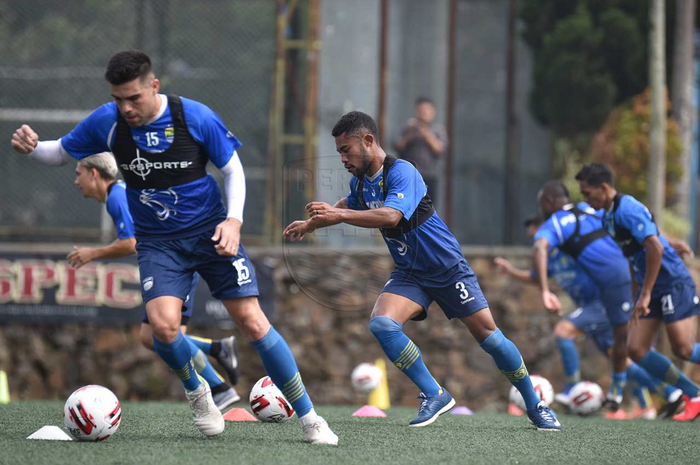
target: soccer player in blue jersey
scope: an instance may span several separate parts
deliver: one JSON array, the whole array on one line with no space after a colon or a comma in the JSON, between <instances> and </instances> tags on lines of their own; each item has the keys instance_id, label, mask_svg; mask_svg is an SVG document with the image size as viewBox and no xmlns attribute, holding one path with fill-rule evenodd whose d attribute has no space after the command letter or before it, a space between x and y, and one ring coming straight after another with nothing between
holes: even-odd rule
<instances>
[{"instance_id":1,"label":"soccer player in blue jersey","mask_svg":"<svg viewBox=\"0 0 700 465\"><path fill-rule=\"evenodd\" d=\"M582 194L592 207L604 210L603 224L608 233L612 236L628 259L637 289L633 313L640 318L630 334L629 349L631 358L653 375L679 387L688 397L684 412L673 417L680 421L691 421L700 416L700 388L693 383L664 356L652 348L653 339L664 322L673 353L680 358L700 364L700 343L696 342L693 326L692 317L700 313L699 300L696 291L695 284L687 268L667 239L661 234L649 210L632 196L619 194L614 187L614 175L608 166L600 163L585 165L576 176Z\"/></svg>"},{"instance_id":2,"label":"soccer player in blue jersey","mask_svg":"<svg viewBox=\"0 0 700 465\"><path fill-rule=\"evenodd\" d=\"M590 338L601 352L608 356L613 343L613 332L604 307L600 299L600 291L595 283L575 260L557 248L553 248L548 255L548 273L579 307L562 319L553 327L567 382L564 392L556 395L556 401L568 406L570 402L568 394L571 388L580 381L579 356L575 340L584 335ZM673 415L683 402L682 391L650 376L646 371L628 359L626 371L627 378L631 383L632 390L640 405L632 414L632 418L654 419L658 414L650 401L649 390L663 396L667 403L659 416L663 418ZM526 283L537 284L538 280L534 269L529 270L519 269L503 257L498 257L494 260L500 271ZM530 240L534 238L543 221L538 217L527 219L525 224ZM621 409L616 412L608 412L606 416L613 419L628 418Z\"/></svg>"},{"instance_id":3,"label":"soccer player in blue jersey","mask_svg":"<svg viewBox=\"0 0 700 465\"><path fill-rule=\"evenodd\" d=\"M193 275L196 271L207 283L213 296L221 300L239 329L255 348L273 382L281 389L299 416L306 441L315 444L337 444L338 438L314 410L288 345L271 325L260 308L255 275L240 239L245 193L245 178L237 150L242 145L212 110L203 104L189 99L159 93L160 83L153 73L150 59L144 52L132 50L118 53L110 59L105 74L113 101L98 108L67 135L59 140L39 142L39 136L25 124L13 134L12 144L14 149L46 164L63 164L71 157L78 159L104 151L112 151L125 181L128 206L134 222L143 297L154 336L154 349L181 380L193 411L196 426L208 437L220 434L225 426L222 415L213 402L210 387L196 373L189 344L180 331L181 307L189 291ZM209 161L222 172L227 204L225 208L217 182L204 169Z\"/></svg>"},{"instance_id":4,"label":"soccer player in blue jersey","mask_svg":"<svg viewBox=\"0 0 700 465\"><path fill-rule=\"evenodd\" d=\"M83 158L77 163L75 184L84 196L106 204L106 208L117 230L117 239L109 245L101 247L77 247L67 256L69 265L77 269L96 259L105 258L119 258L136 254L134 224L127 204L125 184L121 180L117 180L118 169L112 153L104 152ZM194 338L186 334L188 321L192 314L194 294L200 275L194 274L190 291L182 307L181 330L191 347L196 370L210 385L214 402L220 411L241 399L234 388L225 383L223 379L213 368L204 353L215 356L227 371L232 383L236 384L238 376L238 359L235 335L217 342L220 348L218 352L212 352L211 347L215 344L212 340L205 349L201 348L203 340L199 338ZM153 333L145 311L139 334L141 342L146 348L153 350Z\"/></svg>"},{"instance_id":5,"label":"soccer player in blue jersey","mask_svg":"<svg viewBox=\"0 0 700 465\"><path fill-rule=\"evenodd\" d=\"M601 300L613 329L614 340L611 353L613 369L611 386L606 399L606 408L615 412L620 405L626 380L628 323L632 306L631 297L631 279L627 263L618 247L602 228L601 220L595 215L595 211L584 203L572 204L567 189L561 181L548 181L538 194L538 201L542 215L546 219L534 236L533 253L533 266L541 289L542 299L546 309L558 312L561 306L556 296L550 292L548 282L548 255L552 249L557 248L574 259L597 285Z\"/></svg>"},{"instance_id":6,"label":"soccer player in blue jersey","mask_svg":"<svg viewBox=\"0 0 700 465\"><path fill-rule=\"evenodd\" d=\"M514 344L497 328L475 276L464 257L458 242L434 210L420 173L408 162L387 156L378 143L376 122L369 116L357 111L344 115L336 124L332 131L341 160L347 170L354 176L350 183L350 193L333 206L322 202L312 202L306 206L310 219L291 223L284 231L284 237L297 241L316 229L342 223L368 228L380 228L396 266L375 304L369 325L371 331L390 360L419 387L422 401L417 417L410 421L409 426L418 427L429 425L455 405L454 399L431 375L417 346L403 333L403 325L409 321L425 319L431 302L436 301L450 319L457 318L466 326L484 350L492 356L499 369L521 393L525 401L529 419L539 430L556 431L562 428L555 415L536 395L520 353Z\"/></svg>"}]
</instances>

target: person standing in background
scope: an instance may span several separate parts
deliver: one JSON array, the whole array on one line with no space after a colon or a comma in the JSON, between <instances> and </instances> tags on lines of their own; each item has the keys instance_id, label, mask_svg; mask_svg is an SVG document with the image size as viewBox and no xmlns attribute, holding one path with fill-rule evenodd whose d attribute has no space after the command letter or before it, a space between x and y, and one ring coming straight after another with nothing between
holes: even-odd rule
<instances>
[{"instance_id":1,"label":"person standing in background","mask_svg":"<svg viewBox=\"0 0 700 465\"><path fill-rule=\"evenodd\" d=\"M442 175L438 160L446 153L448 142L446 130L440 125L433 123L436 113L434 103L426 97L419 97L415 103L415 114L406 123L394 145L400 157L413 163L421 174L427 187L434 204L439 195L440 179Z\"/></svg>"}]
</instances>

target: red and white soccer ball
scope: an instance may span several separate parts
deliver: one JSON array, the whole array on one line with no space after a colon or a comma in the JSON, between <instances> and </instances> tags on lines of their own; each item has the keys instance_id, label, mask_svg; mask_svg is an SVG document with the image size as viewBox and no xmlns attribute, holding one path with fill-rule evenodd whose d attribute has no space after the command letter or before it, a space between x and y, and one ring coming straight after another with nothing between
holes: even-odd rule
<instances>
[{"instance_id":1,"label":"red and white soccer ball","mask_svg":"<svg viewBox=\"0 0 700 465\"><path fill-rule=\"evenodd\" d=\"M113 392L103 386L95 385L87 385L73 392L66 401L63 411L64 423L73 437L81 441L103 441L115 433L121 423L121 407L119 401Z\"/></svg>"},{"instance_id":2,"label":"red and white soccer ball","mask_svg":"<svg viewBox=\"0 0 700 465\"><path fill-rule=\"evenodd\" d=\"M371 363L361 363L352 371L351 380L353 388L362 393L369 393L378 387L382 379L382 372L380 368Z\"/></svg>"},{"instance_id":3,"label":"red and white soccer ball","mask_svg":"<svg viewBox=\"0 0 700 465\"><path fill-rule=\"evenodd\" d=\"M289 420L295 414L294 410L282 393L272 381L268 375L258 381L251 390L249 399L252 412L260 421L279 423Z\"/></svg>"},{"instance_id":4,"label":"red and white soccer ball","mask_svg":"<svg viewBox=\"0 0 700 465\"><path fill-rule=\"evenodd\" d=\"M601 409L605 399L605 395L601 387L597 383L586 381L581 381L572 387L569 393L569 407L572 412L582 416L590 415L595 413Z\"/></svg>"},{"instance_id":5,"label":"red and white soccer ball","mask_svg":"<svg viewBox=\"0 0 700 465\"><path fill-rule=\"evenodd\" d=\"M531 375L530 378L535 392L538 396L546 405L548 408L553 403L554 397L554 391L550 382L542 376L536 375ZM513 386L509 393L509 400L522 410L526 410L526 406L523 398L519 391Z\"/></svg>"}]
</instances>

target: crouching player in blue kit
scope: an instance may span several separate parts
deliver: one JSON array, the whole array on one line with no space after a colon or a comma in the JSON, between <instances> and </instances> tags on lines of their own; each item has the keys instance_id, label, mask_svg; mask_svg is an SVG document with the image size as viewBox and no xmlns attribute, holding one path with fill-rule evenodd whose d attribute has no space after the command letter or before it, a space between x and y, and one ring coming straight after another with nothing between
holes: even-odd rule
<instances>
[{"instance_id":1,"label":"crouching player in blue kit","mask_svg":"<svg viewBox=\"0 0 700 465\"><path fill-rule=\"evenodd\" d=\"M640 318L630 334L629 351L631 358L653 375L679 387L687 397L685 411L673 417L680 421L691 421L700 416L700 389L675 367L669 359L652 348L654 337L664 322L673 353L678 357L700 364L700 345L695 339L692 317L700 312L699 302L694 282L687 268L667 239L662 236L649 210L632 196L619 194L614 187L614 176L609 167L603 164L595 163L583 167L576 177L579 182L581 193L593 208L605 210L603 222L605 228L618 244L629 261L638 290L634 307L634 316Z\"/></svg>"},{"instance_id":2,"label":"crouching player in blue kit","mask_svg":"<svg viewBox=\"0 0 700 465\"><path fill-rule=\"evenodd\" d=\"M583 203L576 205L572 204L566 187L559 181L548 181L538 194L538 201L542 215L546 220L541 226L534 237L533 267L540 285L544 306L549 310L559 312L560 304L556 296L548 290L548 255L552 249L557 248L574 259L597 285L601 301L605 308L608 319L612 325L614 339L611 354L613 369L611 386L607 396L605 405L609 410L617 411L621 402L626 379L628 323L632 306L631 297L631 279L627 263L618 247L602 228L601 220L595 216L595 211Z\"/></svg>"},{"instance_id":3,"label":"crouching player in blue kit","mask_svg":"<svg viewBox=\"0 0 700 465\"><path fill-rule=\"evenodd\" d=\"M118 169L113 154L106 152L82 158L77 164L75 184L84 196L106 204L106 208L117 230L117 239L109 245L101 247L76 247L67 257L70 266L77 269L96 259L105 258L119 258L136 254L136 244L133 220L127 204L125 184L117 179ZM203 344L203 340L186 335L188 321L192 314L194 294L200 276L195 273L189 293L184 302L181 317L181 331L190 345L194 354L193 359L196 371L204 378L211 387L214 402L221 411L241 398L233 387L229 386L210 364L204 353L215 356L226 370L232 383L236 384L238 377L238 357L234 335L217 342L221 350L212 353L213 340L203 351L199 346ZM153 334L146 311L139 331L141 343L147 348L153 350Z\"/></svg>"},{"instance_id":4,"label":"crouching player in blue kit","mask_svg":"<svg viewBox=\"0 0 700 465\"><path fill-rule=\"evenodd\" d=\"M607 317L606 310L600 299L600 293L597 285L574 259L557 248L553 248L548 255L548 273L579 307L562 319L553 327L567 382L563 393L556 394L555 399L565 405L569 405L570 401L568 393L573 386L580 381L580 368L579 355L575 340L584 335L590 338L602 353L609 357L613 341L612 327ZM621 409L616 412L607 412L606 417L614 419L640 418L653 419L658 416L649 396L649 390L663 396L667 403L660 415L661 419L673 415L682 403L682 391L650 376L647 372L627 358L626 374L633 392L639 403L639 407L628 417ZM519 269L503 257L496 257L495 262L500 272L505 273L525 283L537 284L538 280L534 269L529 270ZM542 223L540 217L526 220L527 235L533 239Z\"/></svg>"},{"instance_id":5,"label":"crouching player in blue kit","mask_svg":"<svg viewBox=\"0 0 700 465\"><path fill-rule=\"evenodd\" d=\"M62 139L42 142L29 126L24 125L13 134L12 144L14 149L46 164L64 164L69 156L78 159L104 151L112 151L125 180L129 209L134 221L143 297L154 336L153 343L156 352L181 380L193 411L195 425L207 436L219 435L225 428L223 416L214 404L209 386L195 371L191 347L180 331L181 307L189 292L195 271L207 282L213 296L222 301L237 326L257 351L270 377L286 396L299 416L306 441L315 444L337 444L338 439L323 419L315 413L288 345L270 324L259 305L257 282L240 237L245 197L245 178L237 150L241 144L211 109L197 101L159 93L159 82L152 73L150 57L139 51L119 52L111 58L105 74L114 102L102 105ZM217 182L204 169L209 160L222 172L227 204L225 208Z\"/></svg>"},{"instance_id":6,"label":"crouching player in blue kit","mask_svg":"<svg viewBox=\"0 0 700 465\"><path fill-rule=\"evenodd\" d=\"M337 122L332 132L344 166L353 175L348 196L332 206L322 202L312 202L306 206L310 220L293 222L284 231L284 237L297 241L316 229L342 223L368 228L380 228L396 266L375 304L369 326L388 358L419 387L422 401L417 417L410 421L409 426L418 427L429 425L455 405L454 398L430 375L419 349L402 331L408 320L425 320L430 303L436 300L448 318L457 318L464 323L483 349L492 356L499 369L521 393L527 406L529 419L539 430L556 431L562 428L555 415L536 395L520 353L514 344L503 335L496 325L474 274L464 257L457 241L435 212L420 174L410 163L387 156L378 143L376 122L369 116L360 112L349 112Z\"/></svg>"}]
</instances>

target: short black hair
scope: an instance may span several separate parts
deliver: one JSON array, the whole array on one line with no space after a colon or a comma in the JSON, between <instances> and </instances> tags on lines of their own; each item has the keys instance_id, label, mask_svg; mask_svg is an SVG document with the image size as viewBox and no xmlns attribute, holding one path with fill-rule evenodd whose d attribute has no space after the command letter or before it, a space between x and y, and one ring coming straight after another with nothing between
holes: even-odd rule
<instances>
[{"instance_id":1,"label":"short black hair","mask_svg":"<svg viewBox=\"0 0 700 465\"><path fill-rule=\"evenodd\" d=\"M352 111L342 116L332 129L332 137L338 137L345 133L351 134L359 131L363 129L377 138L378 134L377 124L372 117L362 112L356 111Z\"/></svg>"},{"instance_id":2,"label":"short black hair","mask_svg":"<svg viewBox=\"0 0 700 465\"><path fill-rule=\"evenodd\" d=\"M138 78L142 79L152 73L152 65L149 56L144 52L137 50L121 51L110 58L105 74L105 78L111 85L120 85L134 80Z\"/></svg>"},{"instance_id":3,"label":"short black hair","mask_svg":"<svg viewBox=\"0 0 700 465\"><path fill-rule=\"evenodd\" d=\"M542 189L542 194L554 199L563 198L570 198L570 195L568 189L564 184L564 183L558 180L550 180L545 183Z\"/></svg>"},{"instance_id":4,"label":"short black hair","mask_svg":"<svg viewBox=\"0 0 700 465\"><path fill-rule=\"evenodd\" d=\"M586 165L576 174L575 179L578 181L585 181L588 185L595 186L599 186L604 183L614 187L614 174L608 165L601 163L593 163Z\"/></svg>"},{"instance_id":5,"label":"short black hair","mask_svg":"<svg viewBox=\"0 0 700 465\"><path fill-rule=\"evenodd\" d=\"M539 215L535 215L525 219L524 223L524 227L527 228L533 226L540 226L543 222L543 218Z\"/></svg>"},{"instance_id":6,"label":"short black hair","mask_svg":"<svg viewBox=\"0 0 700 465\"><path fill-rule=\"evenodd\" d=\"M414 106L416 106L416 107L424 103L427 103L433 106L435 106L434 102L429 98L424 96L421 96L416 99Z\"/></svg>"}]
</instances>

